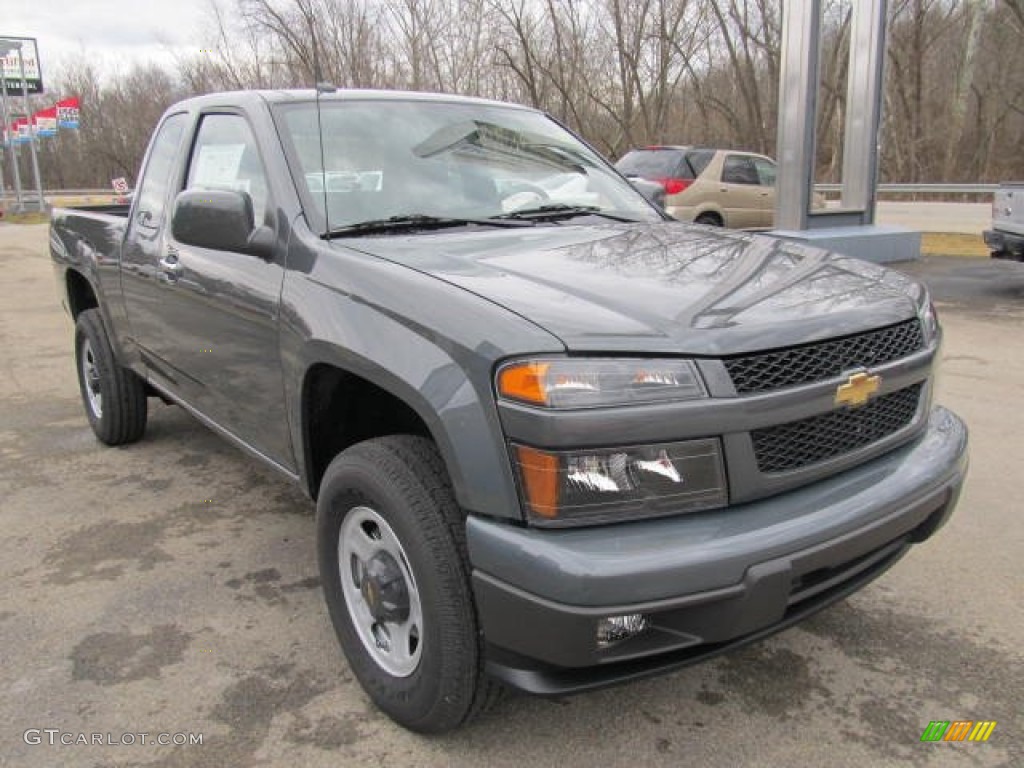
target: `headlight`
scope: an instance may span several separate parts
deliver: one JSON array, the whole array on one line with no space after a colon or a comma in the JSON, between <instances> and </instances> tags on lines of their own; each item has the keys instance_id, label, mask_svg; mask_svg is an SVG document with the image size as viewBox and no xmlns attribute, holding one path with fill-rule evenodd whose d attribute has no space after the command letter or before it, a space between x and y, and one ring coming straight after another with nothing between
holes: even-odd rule
<instances>
[{"instance_id":1,"label":"headlight","mask_svg":"<svg viewBox=\"0 0 1024 768\"><path fill-rule=\"evenodd\" d=\"M619 359L538 359L508 363L498 370L496 381L497 393L503 398L555 409L580 408L695 399L706 397L706 391L693 363L686 360Z\"/></svg>"},{"instance_id":2,"label":"headlight","mask_svg":"<svg viewBox=\"0 0 1024 768\"><path fill-rule=\"evenodd\" d=\"M724 506L727 502L725 477L719 441L715 439L699 439L681 442L598 450L552 452L521 445L512 444L513 460L527 514L539 525L562 526L652 517Z\"/></svg>"},{"instance_id":3,"label":"headlight","mask_svg":"<svg viewBox=\"0 0 1024 768\"><path fill-rule=\"evenodd\" d=\"M933 302L926 292L924 299L918 310L918 314L922 329L922 338L925 345L931 345L934 341L939 332L939 327L937 313Z\"/></svg>"},{"instance_id":4,"label":"headlight","mask_svg":"<svg viewBox=\"0 0 1024 768\"><path fill-rule=\"evenodd\" d=\"M921 325L923 341L926 347L935 344L941 333L935 306L929 295L926 292L923 303L919 307L918 314ZM936 351L932 362L931 373L932 384L931 389L933 396L938 383L941 366L942 351L940 347Z\"/></svg>"}]
</instances>

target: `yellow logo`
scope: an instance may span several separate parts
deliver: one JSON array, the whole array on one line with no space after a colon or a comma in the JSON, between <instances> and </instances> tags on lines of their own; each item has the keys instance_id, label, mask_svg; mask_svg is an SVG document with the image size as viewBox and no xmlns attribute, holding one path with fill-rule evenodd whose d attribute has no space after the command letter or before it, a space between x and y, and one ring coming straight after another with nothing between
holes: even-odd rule
<instances>
[{"instance_id":1,"label":"yellow logo","mask_svg":"<svg viewBox=\"0 0 1024 768\"><path fill-rule=\"evenodd\" d=\"M850 375L846 383L837 387L834 402L836 406L858 407L864 405L880 389L881 377L876 375L870 375L864 371Z\"/></svg>"}]
</instances>

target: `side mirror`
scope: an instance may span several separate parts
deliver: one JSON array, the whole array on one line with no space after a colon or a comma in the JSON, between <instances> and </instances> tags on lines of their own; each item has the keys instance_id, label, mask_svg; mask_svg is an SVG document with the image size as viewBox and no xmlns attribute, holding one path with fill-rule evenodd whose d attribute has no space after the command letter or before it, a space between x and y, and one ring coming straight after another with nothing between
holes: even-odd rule
<instances>
[{"instance_id":1,"label":"side mirror","mask_svg":"<svg viewBox=\"0 0 1024 768\"><path fill-rule=\"evenodd\" d=\"M665 206L665 189L661 184L638 177L629 177L630 184L647 199L663 210Z\"/></svg>"},{"instance_id":2,"label":"side mirror","mask_svg":"<svg viewBox=\"0 0 1024 768\"><path fill-rule=\"evenodd\" d=\"M251 254L263 258L269 258L273 251L273 236L265 227L255 227L252 199L246 192L230 190L206 190L194 189L180 192L175 199L172 217L172 234L175 240L185 244L209 249Z\"/></svg>"}]
</instances>

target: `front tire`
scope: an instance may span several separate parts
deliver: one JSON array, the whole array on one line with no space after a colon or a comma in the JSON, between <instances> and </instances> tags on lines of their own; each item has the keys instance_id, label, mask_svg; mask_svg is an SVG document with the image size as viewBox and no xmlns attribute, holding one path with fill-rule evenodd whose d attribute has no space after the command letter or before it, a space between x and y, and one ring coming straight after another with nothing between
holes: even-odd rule
<instances>
[{"instance_id":1,"label":"front tire","mask_svg":"<svg viewBox=\"0 0 1024 768\"><path fill-rule=\"evenodd\" d=\"M143 436L147 421L147 395L142 380L132 372L117 363L98 309L88 309L80 313L76 320L75 344L77 373L84 407L92 430L101 442L113 446L135 442Z\"/></svg>"},{"instance_id":2,"label":"front tire","mask_svg":"<svg viewBox=\"0 0 1024 768\"><path fill-rule=\"evenodd\" d=\"M317 504L317 542L321 579L332 624L353 672L374 703L400 725L418 732L445 732L463 724L487 707L497 691L497 684L483 676L482 649L469 580L469 571L464 539L464 516L456 503L442 461L434 444L424 438L405 435L372 439L348 448L333 460L324 475Z\"/></svg>"}]
</instances>

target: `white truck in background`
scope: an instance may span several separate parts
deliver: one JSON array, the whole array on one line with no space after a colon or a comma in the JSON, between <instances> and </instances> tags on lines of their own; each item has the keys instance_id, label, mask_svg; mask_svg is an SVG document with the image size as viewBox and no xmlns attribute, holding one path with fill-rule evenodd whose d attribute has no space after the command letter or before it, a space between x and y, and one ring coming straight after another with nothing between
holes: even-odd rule
<instances>
[{"instance_id":1,"label":"white truck in background","mask_svg":"<svg viewBox=\"0 0 1024 768\"><path fill-rule=\"evenodd\" d=\"M992 210L992 229L984 231L983 236L986 244L990 249L993 258L1024 261L1024 182L1002 183L994 195Z\"/></svg>"}]
</instances>

